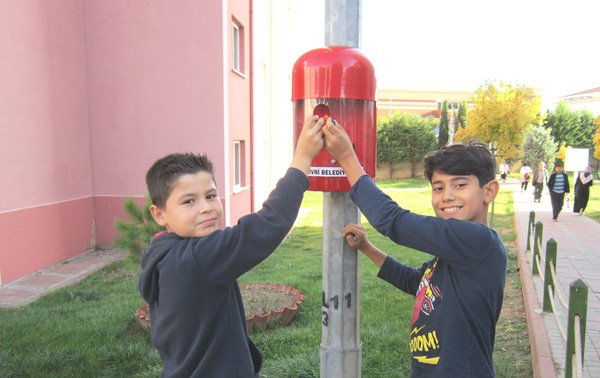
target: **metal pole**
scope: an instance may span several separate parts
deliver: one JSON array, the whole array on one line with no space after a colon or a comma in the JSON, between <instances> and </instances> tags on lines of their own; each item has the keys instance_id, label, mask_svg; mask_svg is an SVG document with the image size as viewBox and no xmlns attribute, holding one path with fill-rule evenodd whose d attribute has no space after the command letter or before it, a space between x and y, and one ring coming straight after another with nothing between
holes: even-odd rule
<instances>
[{"instance_id":1,"label":"metal pole","mask_svg":"<svg viewBox=\"0 0 600 378\"><path fill-rule=\"evenodd\" d=\"M347 46L361 49L361 24L362 4L362 0L326 0L325 5L325 46Z\"/></svg>"},{"instance_id":2,"label":"metal pole","mask_svg":"<svg viewBox=\"0 0 600 378\"><path fill-rule=\"evenodd\" d=\"M361 378L362 345L360 341L360 253L348 245L342 234L343 227L349 223L360 224L360 212L354 203L350 200L348 192L323 192L324 211L323 242L323 281L322 304L322 338L320 358L320 378ZM338 46L361 47L361 0L325 0L325 46Z\"/></svg>"},{"instance_id":3,"label":"metal pole","mask_svg":"<svg viewBox=\"0 0 600 378\"><path fill-rule=\"evenodd\" d=\"M341 232L344 226L349 223L360 223L360 212L354 203L350 200L347 192L324 192L323 265L322 318L322 332L320 377L325 378L357 378L361 376L362 347L360 340L360 255L357 250L350 247Z\"/></svg>"}]
</instances>

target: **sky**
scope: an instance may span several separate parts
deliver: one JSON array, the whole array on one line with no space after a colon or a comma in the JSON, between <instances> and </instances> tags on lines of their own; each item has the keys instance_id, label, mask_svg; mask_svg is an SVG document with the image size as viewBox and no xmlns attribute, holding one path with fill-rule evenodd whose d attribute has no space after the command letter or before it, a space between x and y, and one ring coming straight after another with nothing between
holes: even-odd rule
<instances>
[{"instance_id":1,"label":"sky","mask_svg":"<svg viewBox=\"0 0 600 378\"><path fill-rule=\"evenodd\" d=\"M374 65L378 88L410 89L475 90L487 80L500 80L513 84L543 89L542 110L552 109L558 97L594 88L600 87L600 0L508 0L496 1L474 0L362 0L362 50ZM307 17L324 23L324 0L294 0L306 7ZM319 47L323 45L324 28L316 25L307 32Z\"/></svg>"}]
</instances>

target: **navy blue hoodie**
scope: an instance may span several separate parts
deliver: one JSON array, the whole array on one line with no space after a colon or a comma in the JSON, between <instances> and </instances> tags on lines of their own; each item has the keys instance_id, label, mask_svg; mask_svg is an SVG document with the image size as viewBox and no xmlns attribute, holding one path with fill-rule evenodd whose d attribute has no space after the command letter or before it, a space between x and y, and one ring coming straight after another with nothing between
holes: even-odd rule
<instances>
[{"instance_id":1,"label":"navy blue hoodie","mask_svg":"<svg viewBox=\"0 0 600 378\"><path fill-rule=\"evenodd\" d=\"M295 221L305 190L310 186L306 175L298 169L290 168L258 212L241 217L236 226L218 230L203 238L182 238L172 232L157 236L145 250L142 259L142 272L139 277L138 288L143 298L149 305L151 324L151 340L161 357L163 368L162 377L174 377L233 378L258 377L263 357L248 336L245 313L237 279L269 256L285 238Z\"/></svg>"}]
</instances>

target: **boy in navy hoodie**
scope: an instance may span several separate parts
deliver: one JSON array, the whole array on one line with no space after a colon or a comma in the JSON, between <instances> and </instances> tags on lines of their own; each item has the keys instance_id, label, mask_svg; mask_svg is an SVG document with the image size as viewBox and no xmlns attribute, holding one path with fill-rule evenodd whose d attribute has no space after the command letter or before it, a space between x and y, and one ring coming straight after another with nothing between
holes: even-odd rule
<instances>
[{"instance_id":1,"label":"boy in navy hoodie","mask_svg":"<svg viewBox=\"0 0 600 378\"><path fill-rule=\"evenodd\" d=\"M488 205L494 200L500 187L495 178L495 159L484 146L455 144L443 148L425 157L425 174L432 186L432 204L436 217L419 215L402 208L377 188L361 167L348 136L341 126L328 120L324 130L327 150L342 166L351 185L350 197L357 205L375 229L398 244L428 253L435 257L418 268L410 267L387 255L369 242L361 225L349 224L342 231L349 244L369 257L380 269L378 276L404 291L416 297L411 324L410 345L412 360L411 377L494 377L493 358L495 327L501 311L507 263L507 252L498 234L486 225Z\"/></svg>"},{"instance_id":2,"label":"boy in navy hoodie","mask_svg":"<svg viewBox=\"0 0 600 378\"><path fill-rule=\"evenodd\" d=\"M168 230L156 236L144 252L138 288L143 298L148 302L151 321L151 341L160 354L163 367L162 377L243 378L259 377L263 357L248 336L244 309L237 278L267 258L283 240L293 225L309 182L306 176L312 161L323 147L322 120L313 115L306 120L289 169L271 193L260 211L242 217L236 226L221 229L223 210L214 179L212 164L205 155L172 154L156 161L147 173L146 181L153 204L150 209L156 222Z\"/></svg>"}]
</instances>

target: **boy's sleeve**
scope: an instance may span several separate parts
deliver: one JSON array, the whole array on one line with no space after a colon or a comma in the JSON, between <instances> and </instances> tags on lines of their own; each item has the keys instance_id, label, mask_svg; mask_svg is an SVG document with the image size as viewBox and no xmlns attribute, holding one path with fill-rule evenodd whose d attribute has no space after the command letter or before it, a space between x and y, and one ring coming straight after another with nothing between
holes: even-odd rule
<instances>
[{"instance_id":1,"label":"boy's sleeve","mask_svg":"<svg viewBox=\"0 0 600 378\"><path fill-rule=\"evenodd\" d=\"M378 274L378 277L386 281L401 290L411 295L416 295L417 290L424 272L427 267L427 263L423 264L420 269L413 268L400 262L388 255L381 268Z\"/></svg>"},{"instance_id":2,"label":"boy's sleeve","mask_svg":"<svg viewBox=\"0 0 600 378\"><path fill-rule=\"evenodd\" d=\"M369 177L365 175L360 178L351 189L350 196L371 224L376 230L396 243L411 248L428 253L441 259L458 269L470 270L480 263L496 243L497 235L492 229L480 223L450 219L446 220L441 218L416 214L400 207L388 196L379 189Z\"/></svg>"},{"instance_id":3,"label":"boy's sleeve","mask_svg":"<svg viewBox=\"0 0 600 378\"><path fill-rule=\"evenodd\" d=\"M243 274L264 260L279 246L291 229L297 217L304 193L310 184L305 174L300 170L293 168L289 168L285 175L279 182L259 211L240 218L237 225L216 231L204 238L195 239L196 246L193 251L195 260L202 272L208 280L218 287L224 288L228 286Z\"/></svg>"}]
</instances>

